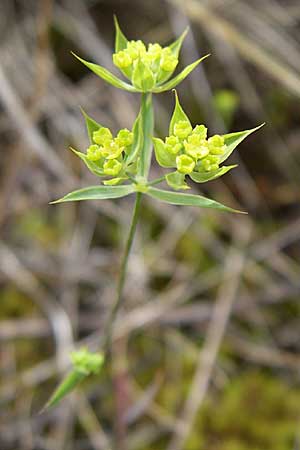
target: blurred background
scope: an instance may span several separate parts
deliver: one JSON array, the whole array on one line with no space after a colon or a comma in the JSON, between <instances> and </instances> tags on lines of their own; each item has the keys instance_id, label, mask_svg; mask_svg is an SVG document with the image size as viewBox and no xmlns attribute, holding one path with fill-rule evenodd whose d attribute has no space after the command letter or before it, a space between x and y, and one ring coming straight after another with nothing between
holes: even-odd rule
<instances>
[{"instance_id":1,"label":"blurred background","mask_svg":"<svg viewBox=\"0 0 300 450\"><path fill-rule=\"evenodd\" d=\"M300 5L298 0L127 0L0 0L0 133L1 137L0 248L0 450L105 450L299 450L300 408L300 209L299 205L300 129ZM72 145L84 151L88 143L80 106L93 118L114 130L131 126L138 110L139 96L125 93L105 84L70 55L71 50L114 71L111 59L114 42L113 14L117 14L121 27L128 38L168 44L189 25L190 31L181 52L181 67L208 53L212 54L177 88L184 108L195 123L205 123L212 134L247 129L266 121L266 126L247 139L229 159L240 167L221 179L200 186L204 195L249 212L249 216L237 216L215 211L173 207L144 199L142 215L130 262L125 294L126 302L115 327L113 364L98 377L91 378L57 408L41 415L37 414L68 367L70 349L83 345L97 349L111 304L134 199L130 196L119 201L89 202L52 206L47 203L73 189L98 183L96 179L67 148ZM155 96L156 134L165 137L174 101L171 92ZM160 176L161 170L153 161L152 176ZM192 191L200 192L197 184Z\"/></svg>"}]
</instances>

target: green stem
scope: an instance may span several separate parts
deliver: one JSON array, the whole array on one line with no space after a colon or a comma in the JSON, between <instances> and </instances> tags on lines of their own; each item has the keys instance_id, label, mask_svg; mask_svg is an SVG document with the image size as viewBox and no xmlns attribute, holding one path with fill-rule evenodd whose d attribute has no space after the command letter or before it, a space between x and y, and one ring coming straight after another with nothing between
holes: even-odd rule
<instances>
[{"instance_id":1,"label":"green stem","mask_svg":"<svg viewBox=\"0 0 300 450\"><path fill-rule=\"evenodd\" d=\"M152 94L150 93L143 93L141 97L141 121L143 136L143 142L140 155L140 162L139 175L145 179L145 181L147 180L150 168L151 162L152 152L153 146L152 141L154 121L153 117Z\"/></svg>"},{"instance_id":2,"label":"green stem","mask_svg":"<svg viewBox=\"0 0 300 450\"><path fill-rule=\"evenodd\" d=\"M136 194L135 204L130 227L121 264L119 280L118 280L116 300L111 311L109 319L108 319L104 335L105 336L104 349L106 356L109 352L111 347L112 335L113 328L117 314L122 304L123 300L123 291L127 270L129 256L131 249L139 217L142 193L138 192Z\"/></svg>"}]
</instances>

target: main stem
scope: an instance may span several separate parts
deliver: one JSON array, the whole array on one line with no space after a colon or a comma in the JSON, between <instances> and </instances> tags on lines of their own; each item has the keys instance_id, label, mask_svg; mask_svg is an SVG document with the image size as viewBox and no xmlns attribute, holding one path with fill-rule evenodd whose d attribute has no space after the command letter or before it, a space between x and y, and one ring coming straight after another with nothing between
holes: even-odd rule
<instances>
[{"instance_id":1,"label":"main stem","mask_svg":"<svg viewBox=\"0 0 300 450\"><path fill-rule=\"evenodd\" d=\"M129 256L131 249L139 217L142 194L143 193L137 192L135 202L131 223L128 236L126 243L124 252L121 264L120 273L117 288L116 295L116 299L110 314L107 324L104 336L105 336L104 350L106 354L110 351L111 345L113 326L118 312L122 303L123 299L123 290L126 277Z\"/></svg>"},{"instance_id":2,"label":"main stem","mask_svg":"<svg viewBox=\"0 0 300 450\"><path fill-rule=\"evenodd\" d=\"M139 216L142 193L137 191L136 195L135 204L132 219L124 253L121 264L119 280L118 281L116 299L107 322L105 331L104 352L106 356L110 353L113 328L117 314L123 302L123 290L125 282L127 270L128 261L136 229ZM153 122L152 93L143 93L141 97L141 108L140 113L141 127L143 135L143 139L140 151L140 162L138 175L147 181L149 171L151 162L152 148Z\"/></svg>"}]
</instances>

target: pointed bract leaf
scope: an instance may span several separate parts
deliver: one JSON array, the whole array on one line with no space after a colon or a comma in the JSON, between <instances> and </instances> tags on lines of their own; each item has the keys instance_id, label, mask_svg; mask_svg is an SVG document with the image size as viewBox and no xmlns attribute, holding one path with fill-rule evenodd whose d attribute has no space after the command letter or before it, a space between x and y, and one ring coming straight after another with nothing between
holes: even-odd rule
<instances>
[{"instance_id":1,"label":"pointed bract leaf","mask_svg":"<svg viewBox=\"0 0 300 450\"><path fill-rule=\"evenodd\" d=\"M182 46L184 40L189 30L189 27L187 27L179 37L173 43L169 45L169 47L172 51L173 55L177 57L178 58L180 50Z\"/></svg>"},{"instance_id":2,"label":"pointed bract leaf","mask_svg":"<svg viewBox=\"0 0 300 450\"><path fill-rule=\"evenodd\" d=\"M131 147L130 153L126 156L125 161L126 167L130 165L133 161L135 161L137 156L140 152L143 141L143 132L141 120L141 111L140 111L135 121L132 129L133 135L133 141Z\"/></svg>"},{"instance_id":3,"label":"pointed bract leaf","mask_svg":"<svg viewBox=\"0 0 300 450\"><path fill-rule=\"evenodd\" d=\"M221 210L229 212L241 213L246 214L241 211L235 210L222 204L210 199L199 195L180 193L158 189L149 186L146 194L156 199L166 203L175 205L192 206L200 207L205 208L209 208Z\"/></svg>"},{"instance_id":4,"label":"pointed bract leaf","mask_svg":"<svg viewBox=\"0 0 300 450\"><path fill-rule=\"evenodd\" d=\"M93 186L77 190L70 193L66 195L62 198L57 200L50 203L53 204L72 201L93 200L100 200L116 198L120 198L128 195L136 191L133 185L124 185L122 186Z\"/></svg>"},{"instance_id":5,"label":"pointed bract leaf","mask_svg":"<svg viewBox=\"0 0 300 450\"><path fill-rule=\"evenodd\" d=\"M81 108L81 111L85 119L86 126L89 138L91 145L93 142L93 133L103 127L104 126L100 124L93 119Z\"/></svg>"},{"instance_id":6,"label":"pointed bract leaf","mask_svg":"<svg viewBox=\"0 0 300 450\"><path fill-rule=\"evenodd\" d=\"M113 178L108 180L104 180L103 183L106 186L112 186L117 185L128 179L128 177L116 177L118 178Z\"/></svg>"},{"instance_id":7,"label":"pointed bract leaf","mask_svg":"<svg viewBox=\"0 0 300 450\"><path fill-rule=\"evenodd\" d=\"M87 158L87 155L74 149L75 148L70 147L70 150L74 153L85 163L88 168L94 175L99 176L104 176L103 168L102 170L95 162L91 161Z\"/></svg>"},{"instance_id":8,"label":"pointed bract leaf","mask_svg":"<svg viewBox=\"0 0 300 450\"><path fill-rule=\"evenodd\" d=\"M187 175L181 173L177 171L173 172L172 172L166 175L165 176L166 181L169 186L176 190L183 190L190 189L190 187L186 184L185 180L185 176Z\"/></svg>"},{"instance_id":9,"label":"pointed bract leaf","mask_svg":"<svg viewBox=\"0 0 300 450\"><path fill-rule=\"evenodd\" d=\"M58 386L44 407L41 412L43 412L48 409L52 407L57 405L63 398L75 389L78 385L86 376L86 375L75 370L72 370L63 380Z\"/></svg>"},{"instance_id":10,"label":"pointed bract leaf","mask_svg":"<svg viewBox=\"0 0 300 450\"><path fill-rule=\"evenodd\" d=\"M256 131L261 128L264 124L261 124L261 125L252 129L238 132L231 133L224 135L223 135L225 142L226 146L226 150L224 154L221 156L220 161L221 162L225 161L242 141L252 133Z\"/></svg>"},{"instance_id":11,"label":"pointed bract leaf","mask_svg":"<svg viewBox=\"0 0 300 450\"><path fill-rule=\"evenodd\" d=\"M191 125L190 121L188 117L182 108L179 102L178 96L176 90L174 90L175 96L175 105L172 117L171 118L169 129L169 135L173 135L174 133L174 127L177 122L182 121L186 121Z\"/></svg>"},{"instance_id":12,"label":"pointed bract leaf","mask_svg":"<svg viewBox=\"0 0 300 450\"><path fill-rule=\"evenodd\" d=\"M126 48L128 41L127 39L120 28L116 15L114 15L114 19L115 31L116 35L115 36L115 52L118 53L118 52L123 50Z\"/></svg>"},{"instance_id":13,"label":"pointed bract leaf","mask_svg":"<svg viewBox=\"0 0 300 450\"><path fill-rule=\"evenodd\" d=\"M174 155L166 151L164 142L161 139L157 138L153 138L154 146L154 148L156 159L159 165L166 168L171 168L176 167L176 155Z\"/></svg>"},{"instance_id":14,"label":"pointed bract leaf","mask_svg":"<svg viewBox=\"0 0 300 450\"><path fill-rule=\"evenodd\" d=\"M232 169L238 166L236 165L232 165L230 166L224 166L215 171L211 172L193 172L189 174L192 180L198 183L202 183L216 179L225 174Z\"/></svg>"},{"instance_id":15,"label":"pointed bract leaf","mask_svg":"<svg viewBox=\"0 0 300 450\"><path fill-rule=\"evenodd\" d=\"M174 88L181 82L196 68L198 64L208 57L210 55L206 55L200 59L189 65L184 69L176 76L170 80L163 84L152 89L152 92L157 93L165 92Z\"/></svg>"},{"instance_id":16,"label":"pointed bract leaf","mask_svg":"<svg viewBox=\"0 0 300 450\"><path fill-rule=\"evenodd\" d=\"M97 75L104 80L115 87L121 89L131 92L141 92L133 86L121 80L113 74L106 69L99 65L86 61L78 56L74 53L72 52L73 55L87 67Z\"/></svg>"},{"instance_id":17,"label":"pointed bract leaf","mask_svg":"<svg viewBox=\"0 0 300 450\"><path fill-rule=\"evenodd\" d=\"M134 68L132 74L132 82L135 87L136 88L144 92L148 92L151 91L155 83L155 79L153 74L149 67L144 64L141 59L138 59L137 63Z\"/></svg>"}]
</instances>

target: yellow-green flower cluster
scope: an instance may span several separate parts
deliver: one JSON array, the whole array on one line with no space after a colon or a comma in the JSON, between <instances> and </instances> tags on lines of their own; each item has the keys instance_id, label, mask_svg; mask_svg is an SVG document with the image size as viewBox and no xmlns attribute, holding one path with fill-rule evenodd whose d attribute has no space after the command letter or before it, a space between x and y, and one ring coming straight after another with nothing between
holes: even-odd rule
<instances>
[{"instance_id":1,"label":"yellow-green flower cluster","mask_svg":"<svg viewBox=\"0 0 300 450\"><path fill-rule=\"evenodd\" d=\"M96 374L98 373L103 363L104 359L103 354L99 353L93 353L85 348L82 348L79 350L71 353L71 360L75 370L80 373L85 375Z\"/></svg>"},{"instance_id":2,"label":"yellow-green flower cluster","mask_svg":"<svg viewBox=\"0 0 300 450\"><path fill-rule=\"evenodd\" d=\"M127 129L121 129L115 138L113 136L111 132L108 128L102 127L92 133L93 144L87 149L87 158L88 160L96 163L103 171L103 175L115 176L119 175L122 169L124 154L128 153L133 141L133 133Z\"/></svg>"},{"instance_id":3,"label":"yellow-green flower cluster","mask_svg":"<svg viewBox=\"0 0 300 450\"><path fill-rule=\"evenodd\" d=\"M207 128L203 125L197 125L193 130L190 122L183 120L179 120L174 126L173 135L169 136L165 139L164 148L166 152L176 156L176 165L178 172L185 174L189 174L194 171L203 172L212 172L219 169L220 156L224 154L226 147L223 136L215 135L207 139Z\"/></svg>"},{"instance_id":4,"label":"yellow-green flower cluster","mask_svg":"<svg viewBox=\"0 0 300 450\"><path fill-rule=\"evenodd\" d=\"M154 80L159 82L161 77L169 73L171 74L175 69L178 63L178 59L172 52L171 47L161 47L158 43L152 44L150 43L147 49L145 44L140 40L136 41L129 41L125 49L113 54L113 61L116 67L124 71L125 74L130 78L139 61L151 71Z\"/></svg>"}]
</instances>

